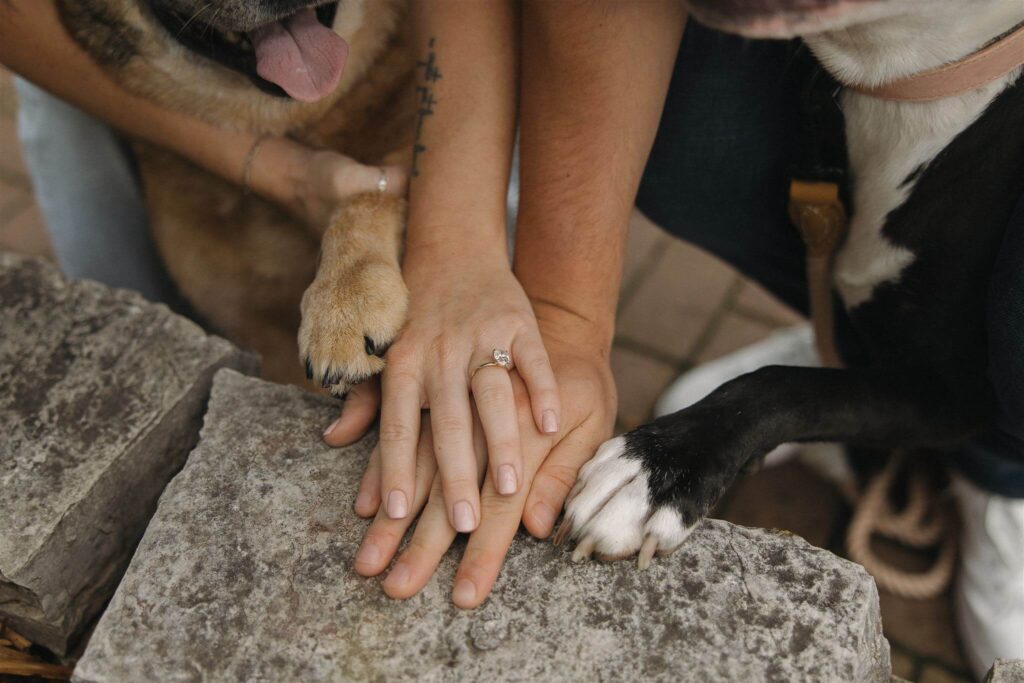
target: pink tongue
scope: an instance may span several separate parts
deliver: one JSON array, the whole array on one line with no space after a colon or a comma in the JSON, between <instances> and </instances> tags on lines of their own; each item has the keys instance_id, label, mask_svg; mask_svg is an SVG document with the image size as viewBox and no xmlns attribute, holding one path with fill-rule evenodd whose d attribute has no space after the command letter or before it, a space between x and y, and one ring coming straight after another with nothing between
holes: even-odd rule
<instances>
[{"instance_id":1,"label":"pink tongue","mask_svg":"<svg viewBox=\"0 0 1024 683\"><path fill-rule=\"evenodd\" d=\"M314 9L310 8L299 12L281 22L274 22L254 29L249 35L255 51L257 62L257 73L263 78L278 85L292 98L305 102L315 102L330 93L338 84L347 58L348 46L345 40L319 22Z\"/></svg>"}]
</instances>

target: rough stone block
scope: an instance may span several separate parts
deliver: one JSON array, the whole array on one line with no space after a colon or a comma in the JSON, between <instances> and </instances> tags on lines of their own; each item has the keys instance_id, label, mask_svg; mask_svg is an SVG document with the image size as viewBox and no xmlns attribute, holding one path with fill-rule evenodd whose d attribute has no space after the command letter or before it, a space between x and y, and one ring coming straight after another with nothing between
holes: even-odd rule
<instances>
[{"instance_id":1,"label":"rough stone block","mask_svg":"<svg viewBox=\"0 0 1024 683\"><path fill-rule=\"evenodd\" d=\"M165 485L179 469L196 441L213 376L221 366L255 371L256 360L223 340L206 335L198 326L130 292L110 289L93 282L68 282L46 262L0 253L0 469L0 616L31 640L64 654L71 640L112 595Z\"/></svg>"},{"instance_id":2,"label":"rough stone block","mask_svg":"<svg viewBox=\"0 0 1024 683\"><path fill-rule=\"evenodd\" d=\"M321 444L321 427L336 414L336 405L293 388L279 387L223 370L217 375L200 442L166 492L118 591L97 627L73 678L79 683L134 681L409 681L810 680L889 681L889 647L882 634L877 589L863 569L792 536L709 521L681 551L641 572L630 562L570 564L567 551L520 535L490 599L474 612L453 608L448 597L459 553L449 552L429 585L416 597L398 603L383 596L376 580L356 576L349 567L367 523L350 510L372 438L343 451L333 451Z\"/></svg>"},{"instance_id":3,"label":"rough stone block","mask_svg":"<svg viewBox=\"0 0 1024 683\"><path fill-rule=\"evenodd\" d=\"M986 683L1021 683L1024 679L1024 659L1011 660L1009 659L997 659L995 662L986 679Z\"/></svg>"}]
</instances>

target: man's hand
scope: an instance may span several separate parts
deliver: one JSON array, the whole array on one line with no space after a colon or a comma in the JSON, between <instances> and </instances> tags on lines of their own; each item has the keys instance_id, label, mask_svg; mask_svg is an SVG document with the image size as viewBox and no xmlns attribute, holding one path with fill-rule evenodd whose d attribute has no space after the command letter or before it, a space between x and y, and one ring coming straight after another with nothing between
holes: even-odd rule
<instances>
[{"instance_id":1,"label":"man's hand","mask_svg":"<svg viewBox=\"0 0 1024 683\"><path fill-rule=\"evenodd\" d=\"M566 396L561 431L554 437L538 432L524 383L514 372L512 377L521 436L525 481L533 483L509 497L498 494L491 476L485 477L481 496L482 518L479 526L470 538L454 582L452 598L457 606L472 609L486 600L522 520L532 534L542 539L549 536L578 470L610 435L615 413L615 392L606 350L578 337L560 336L560 330L544 336L562 396ZM418 592L428 582L457 533L449 523L432 453L429 427L425 420L418 451L413 513L419 513L419 520L411 540L382 584L386 593L393 598L407 598ZM373 454L358 495L357 513L366 516L377 514L355 559L355 570L369 577L385 571L416 514L401 519L390 519L379 511L379 455ZM484 443L478 426L475 438L479 463L485 462Z\"/></svg>"}]
</instances>

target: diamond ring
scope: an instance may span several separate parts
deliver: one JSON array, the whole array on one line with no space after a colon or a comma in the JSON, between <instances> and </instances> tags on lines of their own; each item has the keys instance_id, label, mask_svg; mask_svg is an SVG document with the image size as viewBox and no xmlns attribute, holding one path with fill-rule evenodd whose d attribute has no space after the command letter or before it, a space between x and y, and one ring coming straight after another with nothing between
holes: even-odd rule
<instances>
[{"instance_id":1,"label":"diamond ring","mask_svg":"<svg viewBox=\"0 0 1024 683\"><path fill-rule=\"evenodd\" d=\"M478 366L471 375L471 381L477 372L486 367L501 367L508 371L512 370L514 366L510 353L507 350L494 348L492 354L492 360L486 362Z\"/></svg>"},{"instance_id":2,"label":"diamond ring","mask_svg":"<svg viewBox=\"0 0 1024 683\"><path fill-rule=\"evenodd\" d=\"M383 167L379 167L379 175L377 183L377 191L380 193L385 193L388 188L388 179L386 171Z\"/></svg>"}]
</instances>

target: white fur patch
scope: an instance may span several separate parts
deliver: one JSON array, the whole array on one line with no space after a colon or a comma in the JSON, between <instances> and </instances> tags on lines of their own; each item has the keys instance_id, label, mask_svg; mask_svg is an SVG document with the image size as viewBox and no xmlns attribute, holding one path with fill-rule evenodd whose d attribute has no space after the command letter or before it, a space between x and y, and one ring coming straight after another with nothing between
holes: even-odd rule
<instances>
[{"instance_id":1,"label":"white fur patch","mask_svg":"<svg viewBox=\"0 0 1024 683\"><path fill-rule=\"evenodd\" d=\"M1019 69L994 82L962 95L933 102L893 102L876 99L848 90L842 95L852 176L854 207L849 236L838 254L835 272L836 285L848 308L869 301L877 285L898 279L916 255L890 242L881 233L888 215L904 203L916 183L904 183L908 176L929 163L982 114L992 101L1021 74ZM888 3L892 7L904 6L902 13L842 30L805 37L807 44L841 82L875 85L927 70L968 55L1024 20L1024 4L1018 0L981 0L975 4L957 0L930 0L927 4L911 0L904 3Z\"/></svg>"},{"instance_id":2,"label":"white fur patch","mask_svg":"<svg viewBox=\"0 0 1024 683\"><path fill-rule=\"evenodd\" d=\"M351 41L356 33L361 27L363 23L365 14L365 0L343 0L338 6L332 28L339 35L349 41Z\"/></svg>"},{"instance_id":3,"label":"white fur patch","mask_svg":"<svg viewBox=\"0 0 1024 683\"><path fill-rule=\"evenodd\" d=\"M654 552L668 553L678 547L692 532L693 527L685 527L678 511L666 505L650 512L648 474L642 470L641 460L624 456L625 439L620 436L606 442L599 450L596 456L581 469L575 493L566 505L565 523L571 525L570 537L579 542L573 557L577 560L583 559L593 553L608 558L621 558L635 555L646 542ZM651 559L641 556L641 566Z\"/></svg>"}]
</instances>

